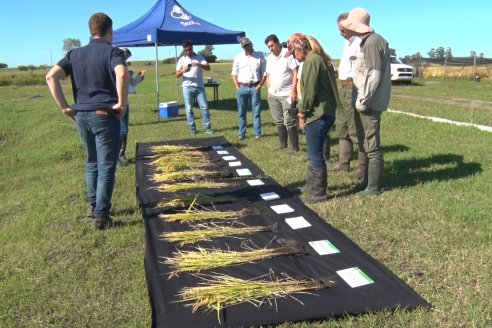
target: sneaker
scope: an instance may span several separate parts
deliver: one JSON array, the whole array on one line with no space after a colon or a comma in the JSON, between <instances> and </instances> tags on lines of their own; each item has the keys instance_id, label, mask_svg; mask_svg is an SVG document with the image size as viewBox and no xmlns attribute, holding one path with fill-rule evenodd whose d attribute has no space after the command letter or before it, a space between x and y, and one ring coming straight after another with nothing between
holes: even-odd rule
<instances>
[{"instance_id":1,"label":"sneaker","mask_svg":"<svg viewBox=\"0 0 492 328\"><path fill-rule=\"evenodd\" d=\"M205 132L207 134L212 134L215 132L211 129L206 129Z\"/></svg>"},{"instance_id":2,"label":"sneaker","mask_svg":"<svg viewBox=\"0 0 492 328\"><path fill-rule=\"evenodd\" d=\"M93 228L97 230L104 230L113 226L113 221L109 215L104 215L99 217L94 217L92 223Z\"/></svg>"},{"instance_id":3,"label":"sneaker","mask_svg":"<svg viewBox=\"0 0 492 328\"><path fill-rule=\"evenodd\" d=\"M256 135L255 138L257 140L261 139L261 135Z\"/></svg>"},{"instance_id":4,"label":"sneaker","mask_svg":"<svg viewBox=\"0 0 492 328\"><path fill-rule=\"evenodd\" d=\"M196 129L190 129L190 133L191 135L195 135L196 133Z\"/></svg>"},{"instance_id":5,"label":"sneaker","mask_svg":"<svg viewBox=\"0 0 492 328\"><path fill-rule=\"evenodd\" d=\"M243 136L239 136L239 138L238 136L239 140L244 140L245 138L244 134Z\"/></svg>"}]
</instances>

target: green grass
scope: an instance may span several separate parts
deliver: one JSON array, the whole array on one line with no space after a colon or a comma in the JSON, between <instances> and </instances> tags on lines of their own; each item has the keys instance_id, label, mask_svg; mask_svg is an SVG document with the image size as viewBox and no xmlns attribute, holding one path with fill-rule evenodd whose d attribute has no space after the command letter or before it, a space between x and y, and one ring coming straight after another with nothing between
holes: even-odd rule
<instances>
[{"instance_id":1,"label":"green grass","mask_svg":"<svg viewBox=\"0 0 492 328\"><path fill-rule=\"evenodd\" d=\"M108 231L93 231L85 214L84 154L74 124L59 112L46 86L0 87L0 327L146 327L150 325L151 316L144 274L144 230L135 195L134 165L118 169L113 202L113 215L120 225ZM306 323L284 324L280 327L491 327L492 263L492 201L492 134L474 129L442 124L397 114L384 113L382 123L382 140L385 153L385 192L378 197L358 198L352 193L357 184L341 174L329 174L330 200L324 204L312 205L312 209L400 277L435 307L438 311L392 311ZM297 155L270 152L276 145L276 132L266 105L262 113L264 138L258 141L251 137L251 126L246 140L237 142L237 117L234 93L230 77L230 63L212 64L212 70L204 74L222 82L220 89L220 109L212 109L212 123L217 135L223 135L266 172L284 186L292 188L303 183L307 164ZM394 86L390 108L487 125L492 123L490 83L442 80L438 81L419 80L412 86ZM158 121L153 68L149 68L146 80L138 86L138 94L129 96L132 106L128 158L134 159L134 143L190 138L181 107L179 118ZM161 101L177 100L175 77L170 75L160 77ZM332 164L336 161L338 150L333 133ZM174 71L174 65L162 65L160 75ZM197 138L206 137L199 118ZM463 98L471 103L481 101L481 106L463 106ZM301 148L305 151L305 140L301 136ZM136 62L133 69L144 68Z\"/></svg>"}]
</instances>

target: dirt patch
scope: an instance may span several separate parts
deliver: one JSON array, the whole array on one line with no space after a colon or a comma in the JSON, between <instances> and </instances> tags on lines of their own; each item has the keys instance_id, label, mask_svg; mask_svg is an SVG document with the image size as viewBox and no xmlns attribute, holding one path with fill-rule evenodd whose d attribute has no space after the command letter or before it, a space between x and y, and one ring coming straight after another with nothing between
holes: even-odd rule
<instances>
[{"instance_id":1,"label":"dirt patch","mask_svg":"<svg viewBox=\"0 0 492 328\"><path fill-rule=\"evenodd\" d=\"M441 98L432 96L414 95L394 95L393 93L392 97L409 100L414 100L435 103L446 105L450 105L462 107L467 108L475 108L479 109L492 110L492 102L479 100L475 100L460 98Z\"/></svg>"}]
</instances>

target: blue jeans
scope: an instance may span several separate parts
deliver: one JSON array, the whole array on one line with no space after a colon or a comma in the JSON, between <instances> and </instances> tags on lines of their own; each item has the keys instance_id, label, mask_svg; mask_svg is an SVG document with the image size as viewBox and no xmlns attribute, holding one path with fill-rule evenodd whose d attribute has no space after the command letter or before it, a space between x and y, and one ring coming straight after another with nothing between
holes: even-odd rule
<instances>
[{"instance_id":1,"label":"blue jeans","mask_svg":"<svg viewBox=\"0 0 492 328\"><path fill-rule=\"evenodd\" d=\"M185 106L185 112L187 120L188 125L191 130L196 130L194 119L193 108L195 97L197 101L202 115L203 125L204 129L211 129L210 117L206 95L204 87L196 87L188 86L183 88L183 94Z\"/></svg>"},{"instance_id":2,"label":"blue jeans","mask_svg":"<svg viewBox=\"0 0 492 328\"><path fill-rule=\"evenodd\" d=\"M239 136L244 138L246 132L247 121L246 116L248 108L251 106L253 115L253 128L255 136L261 136L261 89L256 89L256 87L251 87L251 88L243 86L236 90L237 102L238 110L238 114Z\"/></svg>"},{"instance_id":3,"label":"blue jeans","mask_svg":"<svg viewBox=\"0 0 492 328\"><path fill-rule=\"evenodd\" d=\"M127 108L127 110L124 116L121 120L121 130L120 128L121 134L122 136L126 136L128 135L129 117L130 110L130 106L128 103Z\"/></svg>"},{"instance_id":4,"label":"blue jeans","mask_svg":"<svg viewBox=\"0 0 492 328\"><path fill-rule=\"evenodd\" d=\"M76 115L76 124L83 143L87 158L86 165L86 175L87 195L88 201L94 209L94 216L98 217L110 214L112 196L115 180L115 175L119 150L120 136L120 120L115 114L101 115L97 115L95 111L86 112L80 111Z\"/></svg>"},{"instance_id":5,"label":"blue jeans","mask_svg":"<svg viewBox=\"0 0 492 328\"><path fill-rule=\"evenodd\" d=\"M318 119L305 125L305 129L307 146L307 151L310 163L313 169L320 171L321 170L326 170L326 165L323 150L323 146L328 132L335 120L336 117L325 115Z\"/></svg>"}]
</instances>

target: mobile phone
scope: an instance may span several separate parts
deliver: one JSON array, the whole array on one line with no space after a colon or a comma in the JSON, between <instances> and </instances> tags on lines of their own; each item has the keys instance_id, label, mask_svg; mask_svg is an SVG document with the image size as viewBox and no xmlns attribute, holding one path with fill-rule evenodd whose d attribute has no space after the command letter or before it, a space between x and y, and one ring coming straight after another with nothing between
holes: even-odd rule
<instances>
[{"instance_id":1,"label":"mobile phone","mask_svg":"<svg viewBox=\"0 0 492 328\"><path fill-rule=\"evenodd\" d=\"M188 68L191 68L192 64L190 64L192 63L188 64Z\"/></svg>"}]
</instances>

